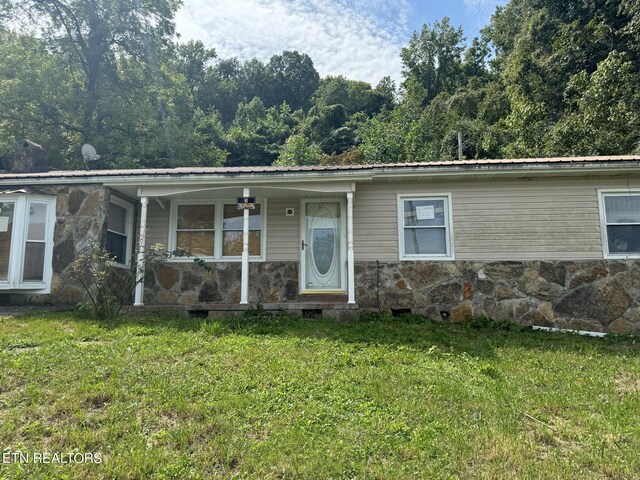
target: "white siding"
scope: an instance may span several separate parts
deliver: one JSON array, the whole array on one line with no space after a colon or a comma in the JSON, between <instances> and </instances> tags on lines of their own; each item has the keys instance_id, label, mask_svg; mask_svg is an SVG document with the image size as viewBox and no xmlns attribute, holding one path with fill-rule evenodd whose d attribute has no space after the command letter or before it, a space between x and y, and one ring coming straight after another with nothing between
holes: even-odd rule
<instances>
[{"instance_id":1,"label":"white siding","mask_svg":"<svg viewBox=\"0 0 640 480\"><path fill-rule=\"evenodd\" d=\"M538 179L478 180L463 182L404 182L361 184L357 187L354 214L354 247L356 259L398 261L397 218L397 194L433 194L452 193L455 259L460 260L592 259L602 258L597 189L628 186L628 178L536 178ZM635 179L631 186L640 187L640 180Z\"/></svg>"}]
</instances>

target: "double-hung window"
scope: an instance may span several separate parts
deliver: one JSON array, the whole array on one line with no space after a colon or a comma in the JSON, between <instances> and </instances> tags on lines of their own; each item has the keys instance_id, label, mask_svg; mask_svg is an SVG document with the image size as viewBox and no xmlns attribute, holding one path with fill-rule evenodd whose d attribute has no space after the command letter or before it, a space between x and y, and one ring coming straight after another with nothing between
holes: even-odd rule
<instances>
[{"instance_id":1,"label":"double-hung window","mask_svg":"<svg viewBox=\"0 0 640 480\"><path fill-rule=\"evenodd\" d=\"M243 210L238 210L237 204L226 201L217 201L208 203L184 202L178 201L171 204L171 225L170 250L175 252L177 259L183 258L196 257L207 260L239 260L242 254L243 242ZM255 204L255 209L249 209L249 254L252 259L264 260L265 245L263 208L264 202Z\"/></svg>"},{"instance_id":2,"label":"double-hung window","mask_svg":"<svg viewBox=\"0 0 640 480\"><path fill-rule=\"evenodd\" d=\"M453 245L451 227L452 220L451 215L451 199L450 194L433 196L419 196L399 195L398 200L398 222L400 258L408 260L413 259L441 259L446 260L453 259Z\"/></svg>"},{"instance_id":3,"label":"double-hung window","mask_svg":"<svg viewBox=\"0 0 640 480\"><path fill-rule=\"evenodd\" d=\"M52 269L53 233L55 222L55 198L43 196L23 195L7 196L0 199L0 289L9 290L28 290L38 293L48 293L50 289Z\"/></svg>"},{"instance_id":4,"label":"double-hung window","mask_svg":"<svg viewBox=\"0 0 640 480\"><path fill-rule=\"evenodd\" d=\"M107 222L106 249L114 258L117 265L126 267L130 267L131 257L133 222L133 205L117 197L112 196L109 204Z\"/></svg>"},{"instance_id":5,"label":"double-hung window","mask_svg":"<svg viewBox=\"0 0 640 480\"><path fill-rule=\"evenodd\" d=\"M612 192L600 191L601 223L604 253L605 258L640 257L640 191L634 192Z\"/></svg>"}]
</instances>

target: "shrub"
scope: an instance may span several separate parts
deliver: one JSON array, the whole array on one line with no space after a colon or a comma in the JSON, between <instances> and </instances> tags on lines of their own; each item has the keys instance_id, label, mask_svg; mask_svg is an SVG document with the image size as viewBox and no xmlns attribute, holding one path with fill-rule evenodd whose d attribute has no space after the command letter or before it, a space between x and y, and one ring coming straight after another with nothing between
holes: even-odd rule
<instances>
[{"instance_id":1,"label":"shrub","mask_svg":"<svg viewBox=\"0 0 640 480\"><path fill-rule=\"evenodd\" d=\"M136 285L143 280L146 267L164 262L168 255L161 250L161 245L154 245L145 251L144 258L144 268L140 271L118 267L112 254L102 248L98 243L94 242L84 251L79 254L71 267L71 279L84 290L88 301L79 305L80 310L89 312L98 319L114 318L126 303L131 300Z\"/></svg>"}]
</instances>

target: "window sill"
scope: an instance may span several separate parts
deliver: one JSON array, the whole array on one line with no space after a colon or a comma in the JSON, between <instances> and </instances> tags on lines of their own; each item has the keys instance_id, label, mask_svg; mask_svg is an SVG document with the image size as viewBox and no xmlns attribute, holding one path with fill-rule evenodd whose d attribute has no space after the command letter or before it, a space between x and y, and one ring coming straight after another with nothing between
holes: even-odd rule
<instances>
[{"instance_id":1,"label":"window sill","mask_svg":"<svg viewBox=\"0 0 640 480\"><path fill-rule=\"evenodd\" d=\"M605 259L612 260L627 260L640 259L640 253L635 253L631 254L606 254L602 257Z\"/></svg>"},{"instance_id":2,"label":"window sill","mask_svg":"<svg viewBox=\"0 0 640 480\"><path fill-rule=\"evenodd\" d=\"M40 294L50 294L50 285L40 284L22 284L21 286L17 286L6 283L0 285L0 290L6 293L17 293Z\"/></svg>"},{"instance_id":3,"label":"window sill","mask_svg":"<svg viewBox=\"0 0 640 480\"><path fill-rule=\"evenodd\" d=\"M124 269L129 270L131 269L131 265L116 263L115 262L112 266L116 268Z\"/></svg>"},{"instance_id":4,"label":"window sill","mask_svg":"<svg viewBox=\"0 0 640 480\"><path fill-rule=\"evenodd\" d=\"M402 256L398 259L401 261L452 261L456 260L454 256L435 256L418 255L414 256Z\"/></svg>"}]
</instances>

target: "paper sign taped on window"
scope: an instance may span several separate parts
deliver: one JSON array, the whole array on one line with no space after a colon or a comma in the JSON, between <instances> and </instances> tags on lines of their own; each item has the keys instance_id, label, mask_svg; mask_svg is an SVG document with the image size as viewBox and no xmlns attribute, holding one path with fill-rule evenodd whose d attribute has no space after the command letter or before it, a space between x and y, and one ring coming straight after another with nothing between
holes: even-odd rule
<instances>
[{"instance_id":1,"label":"paper sign taped on window","mask_svg":"<svg viewBox=\"0 0 640 480\"><path fill-rule=\"evenodd\" d=\"M0 217L0 232L6 232L8 231L9 223L9 217Z\"/></svg>"},{"instance_id":2,"label":"paper sign taped on window","mask_svg":"<svg viewBox=\"0 0 640 480\"><path fill-rule=\"evenodd\" d=\"M416 218L418 220L431 220L435 218L435 211L433 205L429 205L425 206L415 206Z\"/></svg>"}]
</instances>

